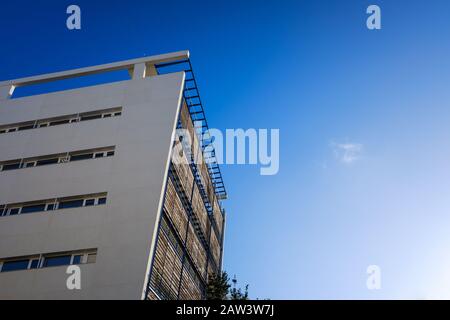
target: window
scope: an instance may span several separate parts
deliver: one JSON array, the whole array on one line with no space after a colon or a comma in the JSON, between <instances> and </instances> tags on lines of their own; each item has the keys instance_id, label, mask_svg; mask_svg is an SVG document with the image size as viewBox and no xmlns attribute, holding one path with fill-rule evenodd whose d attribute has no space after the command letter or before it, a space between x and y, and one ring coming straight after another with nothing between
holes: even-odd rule
<instances>
[{"instance_id":1,"label":"window","mask_svg":"<svg viewBox=\"0 0 450 320\"><path fill-rule=\"evenodd\" d=\"M36 205L26 206L22 207L21 214L32 213L36 212L40 212L45 211L46 207L46 205L44 204L40 204Z\"/></svg>"},{"instance_id":2,"label":"window","mask_svg":"<svg viewBox=\"0 0 450 320\"><path fill-rule=\"evenodd\" d=\"M71 255L63 255L65 256L46 257L44 260L43 267L52 267L59 266L70 265L71 259Z\"/></svg>"},{"instance_id":3,"label":"window","mask_svg":"<svg viewBox=\"0 0 450 320\"><path fill-rule=\"evenodd\" d=\"M10 208L9 210L9 214L10 216L14 215L18 215L20 211L20 208Z\"/></svg>"},{"instance_id":4,"label":"window","mask_svg":"<svg viewBox=\"0 0 450 320\"><path fill-rule=\"evenodd\" d=\"M2 166L2 171L6 171L10 170L19 169L20 167L20 162L16 162L18 163L6 164Z\"/></svg>"},{"instance_id":5,"label":"window","mask_svg":"<svg viewBox=\"0 0 450 320\"><path fill-rule=\"evenodd\" d=\"M32 129L34 128L34 125L25 125L27 126L22 126L18 128L18 131L20 131Z\"/></svg>"},{"instance_id":6,"label":"window","mask_svg":"<svg viewBox=\"0 0 450 320\"><path fill-rule=\"evenodd\" d=\"M49 126L54 126L58 125L65 124L69 123L69 120L60 120L58 121L54 121L49 123Z\"/></svg>"},{"instance_id":7,"label":"window","mask_svg":"<svg viewBox=\"0 0 450 320\"><path fill-rule=\"evenodd\" d=\"M84 200L80 199L79 200L75 200L67 201L60 202L58 208L61 209L71 208L82 207L83 205Z\"/></svg>"},{"instance_id":8,"label":"window","mask_svg":"<svg viewBox=\"0 0 450 320\"><path fill-rule=\"evenodd\" d=\"M39 160L36 162L36 166L40 166L53 164L57 164L59 161L59 159L58 158L55 158L51 159Z\"/></svg>"},{"instance_id":9,"label":"window","mask_svg":"<svg viewBox=\"0 0 450 320\"><path fill-rule=\"evenodd\" d=\"M36 162L34 161L32 162L28 162L24 164L24 167L27 168L36 166Z\"/></svg>"},{"instance_id":10,"label":"window","mask_svg":"<svg viewBox=\"0 0 450 320\"><path fill-rule=\"evenodd\" d=\"M91 206L95 205L95 199L88 199L87 201L86 199L85 206Z\"/></svg>"},{"instance_id":11,"label":"window","mask_svg":"<svg viewBox=\"0 0 450 320\"><path fill-rule=\"evenodd\" d=\"M28 257L10 258L0 259L0 272L5 272L23 270L30 270L51 267L64 266L77 264L96 263L97 249L84 249L86 250L81 250L69 252L53 253L33 255Z\"/></svg>"},{"instance_id":12,"label":"window","mask_svg":"<svg viewBox=\"0 0 450 320\"><path fill-rule=\"evenodd\" d=\"M1 267L1 272L16 271L20 270L24 270L28 269L29 260L17 260L15 261L9 261L3 262L2 269Z\"/></svg>"},{"instance_id":13,"label":"window","mask_svg":"<svg viewBox=\"0 0 450 320\"><path fill-rule=\"evenodd\" d=\"M77 265L77 264L81 264L82 262L83 255L74 255L73 258L72 264Z\"/></svg>"},{"instance_id":14,"label":"window","mask_svg":"<svg viewBox=\"0 0 450 320\"><path fill-rule=\"evenodd\" d=\"M17 159L0 162L0 171L4 171L15 170L24 168L28 168L47 165L65 163L73 161L77 161L102 158L106 156L110 157L115 155L115 146L106 147L98 148L87 150L83 150L63 153L55 155L46 155L39 157L33 157L21 159Z\"/></svg>"},{"instance_id":15,"label":"window","mask_svg":"<svg viewBox=\"0 0 450 320\"><path fill-rule=\"evenodd\" d=\"M29 214L37 212L43 212L56 210L61 209L84 207L91 206L102 205L106 204L107 199L105 191L104 193L92 194L73 197L62 198L56 199L49 199L37 201L27 202L20 204L15 203L13 204L6 204L0 205L0 216L11 216L25 214Z\"/></svg>"},{"instance_id":16,"label":"window","mask_svg":"<svg viewBox=\"0 0 450 320\"><path fill-rule=\"evenodd\" d=\"M102 117L102 115L100 114L96 114L98 115L90 115L82 116L80 120L82 121L91 120L98 119Z\"/></svg>"},{"instance_id":17,"label":"window","mask_svg":"<svg viewBox=\"0 0 450 320\"><path fill-rule=\"evenodd\" d=\"M88 112L77 115L58 116L51 119L41 119L35 120L25 123L18 123L6 125L3 125L1 131L0 129L0 134L3 134L12 132L21 131L52 126L74 123L81 121L89 120L119 116L122 114L122 107L117 107L119 108L115 108L93 111Z\"/></svg>"},{"instance_id":18,"label":"window","mask_svg":"<svg viewBox=\"0 0 450 320\"><path fill-rule=\"evenodd\" d=\"M77 161L82 160L91 159L93 158L93 154L91 153L87 154L75 155L73 155L70 157L70 161Z\"/></svg>"},{"instance_id":19,"label":"window","mask_svg":"<svg viewBox=\"0 0 450 320\"><path fill-rule=\"evenodd\" d=\"M30 269L37 269L39 266L39 259L32 259L30 262L29 270Z\"/></svg>"}]
</instances>

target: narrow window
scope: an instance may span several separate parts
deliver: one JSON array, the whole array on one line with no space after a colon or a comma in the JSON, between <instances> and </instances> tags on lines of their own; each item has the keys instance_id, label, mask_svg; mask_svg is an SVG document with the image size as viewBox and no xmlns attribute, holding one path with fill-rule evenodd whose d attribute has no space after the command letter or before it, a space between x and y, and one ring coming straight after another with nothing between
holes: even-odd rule
<instances>
[{"instance_id":1,"label":"narrow window","mask_svg":"<svg viewBox=\"0 0 450 320\"><path fill-rule=\"evenodd\" d=\"M5 171L19 169L20 167L20 162L16 162L18 163L6 164L2 166L2 170Z\"/></svg>"},{"instance_id":2,"label":"narrow window","mask_svg":"<svg viewBox=\"0 0 450 320\"><path fill-rule=\"evenodd\" d=\"M100 114L96 114L98 115L91 115L81 116L81 121L92 120L101 118L103 116Z\"/></svg>"},{"instance_id":3,"label":"narrow window","mask_svg":"<svg viewBox=\"0 0 450 320\"><path fill-rule=\"evenodd\" d=\"M20 270L24 270L28 269L29 260L27 258L26 260L22 260L10 261L3 262L3 266L2 267L1 272L16 271Z\"/></svg>"},{"instance_id":4,"label":"narrow window","mask_svg":"<svg viewBox=\"0 0 450 320\"><path fill-rule=\"evenodd\" d=\"M20 208L10 208L9 211L9 215L18 215L20 211Z\"/></svg>"},{"instance_id":5,"label":"narrow window","mask_svg":"<svg viewBox=\"0 0 450 320\"><path fill-rule=\"evenodd\" d=\"M39 160L36 162L36 166L40 166L53 164L57 164L59 162L59 158L53 158L51 159Z\"/></svg>"},{"instance_id":6,"label":"narrow window","mask_svg":"<svg viewBox=\"0 0 450 320\"><path fill-rule=\"evenodd\" d=\"M18 131L20 131L32 129L34 128L34 125L27 125L25 126L19 127Z\"/></svg>"},{"instance_id":7,"label":"narrow window","mask_svg":"<svg viewBox=\"0 0 450 320\"><path fill-rule=\"evenodd\" d=\"M24 167L27 168L36 166L36 162L34 161L32 162L28 162L24 164Z\"/></svg>"},{"instance_id":8,"label":"narrow window","mask_svg":"<svg viewBox=\"0 0 450 320\"><path fill-rule=\"evenodd\" d=\"M59 266L70 265L71 257L71 255L63 255L65 256L46 257L44 261L43 267L54 267Z\"/></svg>"},{"instance_id":9,"label":"narrow window","mask_svg":"<svg viewBox=\"0 0 450 320\"><path fill-rule=\"evenodd\" d=\"M95 205L95 199L87 199L85 202L85 206L91 206Z\"/></svg>"},{"instance_id":10,"label":"narrow window","mask_svg":"<svg viewBox=\"0 0 450 320\"><path fill-rule=\"evenodd\" d=\"M73 258L72 264L75 265L80 264L82 263L82 259L83 255L74 255Z\"/></svg>"},{"instance_id":11,"label":"narrow window","mask_svg":"<svg viewBox=\"0 0 450 320\"><path fill-rule=\"evenodd\" d=\"M107 156L110 157L110 156L114 156L115 152L113 151L109 151L108 153L107 151Z\"/></svg>"},{"instance_id":12,"label":"narrow window","mask_svg":"<svg viewBox=\"0 0 450 320\"><path fill-rule=\"evenodd\" d=\"M102 158L104 155L104 153L96 153L95 156L95 158Z\"/></svg>"},{"instance_id":13,"label":"narrow window","mask_svg":"<svg viewBox=\"0 0 450 320\"><path fill-rule=\"evenodd\" d=\"M32 259L30 263L29 269L37 269L39 265L39 259Z\"/></svg>"},{"instance_id":14,"label":"narrow window","mask_svg":"<svg viewBox=\"0 0 450 320\"><path fill-rule=\"evenodd\" d=\"M6 133L6 130L0 130L0 134Z\"/></svg>"},{"instance_id":15,"label":"narrow window","mask_svg":"<svg viewBox=\"0 0 450 320\"><path fill-rule=\"evenodd\" d=\"M55 209L55 204L53 203L49 204L47 204L46 207L46 211L51 211Z\"/></svg>"},{"instance_id":16,"label":"narrow window","mask_svg":"<svg viewBox=\"0 0 450 320\"><path fill-rule=\"evenodd\" d=\"M98 201L98 205L102 205L107 203L106 202L107 198L105 197L101 197L103 198L99 198Z\"/></svg>"},{"instance_id":17,"label":"narrow window","mask_svg":"<svg viewBox=\"0 0 450 320\"><path fill-rule=\"evenodd\" d=\"M44 204L37 204L39 205L34 205L26 206L22 207L21 214L25 214L29 213L40 212L45 211L46 205Z\"/></svg>"},{"instance_id":18,"label":"narrow window","mask_svg":"<svg viewBox=\"0 0 450 320\"><path fill-rule=\"evenodd\" d=\"M116 112L118 113L114 113L114 116L121 116L122 113L120 112Z\"/></svg>"},{"instance_id":19,"label":"narrow window","mask_svg":"<svg viewBox=\"0 0 450 320\"><path fill-rule=\"evenodd\" d=\"M50 122L49 126L53 126L65 124L69 123L69 120L58 120L60 121L56 121Z\"/></svg>"},{"instance_id":20,"label":"narrow window","mask_svg":"<svg viewBox=\"0 0 450 320\"><path fill-rule=\"evenodd\" d=\"M82 160L91 159L93 158L93 154L91 153L87 154L75 155L73 155L70 157L70 161L77 161Z\"/></svg>"},{"instance_id":21,"label":"narrow window","mask_svg":"<svg viewBox=\"0 0 450 320\"><path fill-rule=\"evenodd\" d=\"M80 199L82 200L78 200L64 201L60 202L58 208L60 209L71 208L82 207L83 205L84 200Z\"/></svg>"}]
</instances>

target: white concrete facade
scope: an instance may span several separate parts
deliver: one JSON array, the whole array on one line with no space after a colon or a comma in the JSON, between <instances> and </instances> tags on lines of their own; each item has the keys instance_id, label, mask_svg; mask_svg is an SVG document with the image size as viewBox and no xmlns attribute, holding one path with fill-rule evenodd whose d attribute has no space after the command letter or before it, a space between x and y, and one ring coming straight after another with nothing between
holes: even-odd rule
<instances>
[{"instance_id":1,"label":"white concrete facade","mask_svg":"<svg viewBox=\"0 0 450 320\"><path fill-rule=\"evenodd\" d=\"M97 249L97 258L95 263L81 265L81 290L68 290L66 286L67 275L65 266L7 272L0 273L0 299L143 299L148 279L158 218L160 214L171 152L182 95L185 74L181 72L155 76L151 67L154 61L165 61L189 54L185 52L167 56L159 56L44 76L0 83L2 96L0 100L0 126L9 124L119 107L123 107L121 116L0 134L0 161L27 158L73 151L115 146L115 153L113 157L65 163L0 172L0 205L96 193L107 193L107 205L66 209L12 216L0 216L0 259L48 253L93 249ZM15 99L10 97L15 86L66 78L72 76L126 68L134 75L132 80Z\"/></svg>"}]
</instances>

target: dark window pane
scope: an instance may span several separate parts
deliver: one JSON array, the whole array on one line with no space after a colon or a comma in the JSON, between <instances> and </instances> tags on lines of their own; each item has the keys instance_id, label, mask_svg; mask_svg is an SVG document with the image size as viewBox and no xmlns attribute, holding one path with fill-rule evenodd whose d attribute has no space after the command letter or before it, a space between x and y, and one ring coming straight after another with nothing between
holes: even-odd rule
<instances>
[{"instance_id":1,"label":"dark window pane","mask_svg":"<svg viewBox=\"0 0 450 320\"><path fill-rule=\"evenodd\" d=\"M59 203L59 209L71 208L82 207L84 201L82 200L74 200L70 201L64 201Z\"/></svg>"},{"instance_id":2,"label":"dark window pane","mask_svg":"<svg viewBox=\"0 0 450 320\"><path fill-rule=\"evenodd\" d=\"M93 206L95 203L95 199L90 199L86 200L86 201L85 205L88 206Z\"/></svg>"},{"instance_id":3,"label":"dark window pane","mask_svg":"<svg viewBox=\"0 0 450 320\"><path fill-rule=\"evenodd\" d=\"M47 210L54 210L55 204L48 204L47 206Z\"/></svg>"},{"instance_id":4,"label":"dark window pane","mask_svg":"<svg viewBox=\"0 0 450 320\"><path fill-rule=\"evenodd\" d=\"M21 270L25 270L28 268L29 260L20 260L16 261L3 262L2 272L12 271Z\"/></svg>"},{"instance_id":5,"label":"dark window pane","mask_svg":"<svg viewBox=\"0 0 450 320\"><path fill-rule=\"evenodd\" d=\"M100 158L104 156L104 154L102 153L97 153L96 155L95 153L95 158Z\"/></svg>"},{"instance_id":6,"label":"dark window pane","mask_svg":"<svg viewBox=\"0 0 450 320\"><path fill-rule=\"evenodd\" d=\"M0 130L0 134L6 133L6 130Z\"/></svg>"},{"instance_id":7,"label":"dark window pane","mask_svg":"<svg viewBox=\"0 0 450 320\"><path fill-rule=\"evenodd\" d=\"M19 128L18 130L20 131L32 129L34 128L34 125L29 125L20 127Z\"/></svg>"},{"instance_id":8,"label":"dark window pane","mask_svg":"<svg viewBox=\"0 0 450 320\"><path fill-rule=\"evenodd\" d=\"M60 266L69 265L70 263L71 258L70 254L65 256L49 257L45 258L43 267L49 267Z\"/></svg>"},{"instance_id":9,"label":"dark window pane","mask_svg":"<svg viewBox=\"0 0 450 320\"><path fill-rule=\"evenodd\" d=\"M92 159L93 158L93 154L91 152L90 154L74 155L70 157L70 161L76 161L88 159Z\"/></svg>"},{"instance_id":10,"label":"dark window pane","mask_svg":"<svg viewBox=\"0 0 450 320\"><path fill-rule=\"evenodd\" d=\"M26 206L22 207L22 211L21 212L22 214L26 213L30 213L37 212L45 211L45 204L40 204L38 205Z\"/></svg>"},{"instance_id":11,"label":"dark window pane","mask_svg":"<svg viewBox=\"0 0 450 320\"><path fill-rule=\"evenodd\" d=\"M113 115L115 116L119 116L123 113L120 112L118 112Z\"/></svg>"},{"instance_id":12,"label":"dark window pane","mask_svg":"<svg viewBox=\"0 0 450 320\"><path fill-rule=\"evenodd\" d=\"M2 170L4 171L18 169L20 168L20 163L15 163L11 164L3 165L3 166Z\"/></svg>"},{"instance_id":13,"label":"dark window pane","mask_svg":"<svg viewBox=\"0 0 450 320\"><path fill-rule=\"evenodd\" d=\"M81 264L81 260L82 256L80 255L75 255L77 256L74 256L72 265L73 264Z\"/></svg>"},{"instance_id":14,"label":"dark window pane","mask_svg":"<svg viewBox=\"0 0 450 320\"><path fill-rule=\"evenodd\" d=\"M27 167L34 167L35 166L35 162L28 162L30 163L26 163L25 166L25 167L29 168Z\"/></svg>"},{"instance_id":15,"label":"dark window pane","mask_svg":"<svg viewBox=\"0 0 450 320\"><path fill-rule=\"evenodd\" d=\"M14 209L10 209L9 214L10 215L16 215L18 214L20 209L18 208L12 208Z\"/></svg>"},{"instance_id":16,"label":"dark window pane","mask_svg":"<svg viewBox=\"0 0 450 320\"><path fill-rule=\"evenodd\" d=\"M102 117L107 118L108 118L112 116L111 114L106 114Z\"/></svg>"},{"instance_id":17,"label":"dark window pane","mask_svg":"<svg viewBox=\"0 0 450 320\"><path fill-rule=\"evenodd\" d=\"M69 123L69 120L62 120L58 121L50 122L50 124L48 125L53 126L58 125L65 124Z\"/></svg>"},{"instance_id":18,"label":"dark window pane","mask_svg":"<svg viewBox=\"0 0 450 320\"><path fill-rule=\"evenodd\" d=\"M59 161L59 159L58 158L54 158L52 159L40 160L36 162L36 166L40 166L53 164L57 164Z\"/></svg>"},{"instance_id":19,"label":"dark window pane","mask_svg":"<svg viewBox=\"0 0 450 320\"><path fill-rule=\"evenodd\" d=\"M109 151L111 152L107 152L107 156L109 157L110 156L114 156L114 151Z\"/></svg>"},{"instance_id":20,"label":"dark window pane","mask_svg":"<svg viewBox=\"0 0 450 320\"><path fill-rule=\"evenodd\" d=\"M81 121L83 121L97 119L101 118L103 116L100 114L96 115L83 116L81 117Z\"/></svg>"},{"instance_id":21,"label":"dark window pane","mask_svg":"<svg viewBox=\"0 0 450 320\"><path fill-rule=\"evenodd\" d=\"M39 260L35 259L36 260L32 260L30 267L30 269L36 269L38 268Z\"/></svg>"},{"instance_id":22,"label":"dark window pane","mask_svg":"<svg viewBox=\"0 0 450 320\"><path fill-rule=\"evenodd\" d=\"M98 200L98 204L101 205L106 203L106 198L101 198Z\"/></svg>"}]
</instances>

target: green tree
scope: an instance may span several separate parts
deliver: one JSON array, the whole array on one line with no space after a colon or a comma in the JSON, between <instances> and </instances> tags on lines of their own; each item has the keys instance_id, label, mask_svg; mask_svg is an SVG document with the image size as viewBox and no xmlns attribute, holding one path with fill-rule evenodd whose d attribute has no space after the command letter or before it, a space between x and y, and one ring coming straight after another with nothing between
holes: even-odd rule
<instances>
[{"instance_id":1,"label":"green tree","mask_svg":"<svg viewBox=\"0 0 450 320\"><path fill-rule=\"evenodd\" d=\"M213 275L209 278L206 295L206 300L248 300L248 285L246 285L243 292L241 288L237 288L237 280L235 275L232 281L233 285L230 284L230 280L227 272L223 271L221 274Z\"/></svg>"},{"instance_id":2,"label":"green tree","mask_svg":"<svg viewBox=\"0 0 450 320\"><path fill-rule=\"evenodd\" d=\"M230 300L248 300L248 289L249 285L247 284L245 287L244 292L242 292L241 288L237 288L237 282L238 282L236 277L235 275L232 281L233 285L233 286L230 291Z\"/></svg>"},{"instance_id":3,"label":"green tree","mask_svg":"<svg viewBox=\"0 0 450 320\"><path fill-rule=\"evenodd\" d=\"M230 287L228 274L224 271L220 274L215 274L210 277L208 282L206 296L206 300L226 300Z\"/></svg>"}]
</instances>

